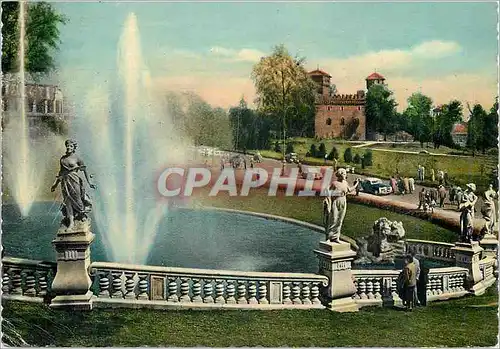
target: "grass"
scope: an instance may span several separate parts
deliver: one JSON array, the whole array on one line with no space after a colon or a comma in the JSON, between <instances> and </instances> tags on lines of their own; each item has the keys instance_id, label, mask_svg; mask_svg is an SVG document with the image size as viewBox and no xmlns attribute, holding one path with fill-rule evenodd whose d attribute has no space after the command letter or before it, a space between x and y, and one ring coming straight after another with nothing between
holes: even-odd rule
<instances>
[{"instance_id":1,"label":"grass","mask_svg":"<svg viewBox=\"0 0 500 349\"><path fill-rule=\"evenodd\" d=\"M363 308L357 313L337 313L326 310L238 311L167 311L136 309L119 309L108 310L96 309L90 312L77 312L53 310L44 305L11 301L4 302L3 317L11 322L15 329L28 344L39 346L71 346L80 347L129 346L226 347L230 346L299 347L385 346L396 347L445 346L463 347L470 346L493 346L497 343L498 323L496 302L499 296L492 286L483 296L433 303L426 307L418 308L411 313L385 308ZM471 302L482 307L471 306Z\"/></svg>"},{"instance_id":2,"label":"grass","mask_svg":"<svg viewBox=\"0 0 500 349\"><path fill-rule=\"evenodd\" d=\"M230 197L221 193L215 197L208 197L205 191L198 191L198 200L202 205L227 208L272 214L296 219L322 226L322 198L316 197L304 197L279 195L275 197L267 196L267 189L263 188L250 190L249 196L243 197ZM456 242L456 233L421 219L389 211L357 204L349 203L343 227L343 234L353 238L370 235L374 221L381 217L386 217L391 220L402 221L408 238L449 242Z\"/></svg>"}]
</instances>

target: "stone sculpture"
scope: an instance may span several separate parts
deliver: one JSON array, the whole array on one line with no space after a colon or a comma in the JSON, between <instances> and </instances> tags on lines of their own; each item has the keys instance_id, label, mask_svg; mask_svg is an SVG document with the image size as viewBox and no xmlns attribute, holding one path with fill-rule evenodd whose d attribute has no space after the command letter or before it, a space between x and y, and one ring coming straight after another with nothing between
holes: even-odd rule
<instances>
[{"instance_id":1,"label":"stone sculpture","mask_svg":"<svg viewBox=\"0 0 500 349\"><path fill-rule=\"evenodd\" d=\"M95 189L95 185L91 184L83 161L75 152L77 148L77 142L72 140L67 140L65 143L67 153L60 158L60 170L50 191L54 192L58 185L60 184L63 200L61 211L64 217L61 223L66 227L68 231L72 230L76 221L85 221L92 206L90 198L86 192L83 180L78 173L82 171L90 188Z\"/></svg>"},{"instance_id":2,"label":"stone sculpture","mask_svg":"<svg viewBox=\"0 0 500 349\"><path fill-rule=\"evenodd\" d=\"M346 179L348 174L344 168L340 168L336 173L336 179L332 184L324 201L324 208L323 221L325 229L326 239L332 242L340 243L340 238L341 230L347 207L347 203L346 196L350 193L356 190L356 189L359 184L359 180L355 181L354 185L350 187Z\"/></svg>"},{"instance_id":3,"label":"stone sculpture","mask_svg":"<svg viewBox=\"0 0 500 349\"><path fill-rule=\"evenodd\" d=\"M461 212L460 219L460 238L461 242L465 242L469 243L472 238L474 227L474 217L475 205L478 199L478 198L474 193L476 187L474 183L470 183L466 185L466 189L462 196L459 208Z\"/></svg>"},{"instance_id":4,"label":"stone sculpture","mask_svg":"<svg viewBox=\"0 0 500 349\"><path fill-rule=\"evenodd\" d=\"M488 190L484 194L484 203L482 209L482 214L485 221L485 224L482 230L482 236L489 234L493 234L494 230L494 225L495 227L497 217L496 216L495 204L495 200L498 200L498 193L493 189L493 185L490 185Z\"/></svg>"}]
</instances>

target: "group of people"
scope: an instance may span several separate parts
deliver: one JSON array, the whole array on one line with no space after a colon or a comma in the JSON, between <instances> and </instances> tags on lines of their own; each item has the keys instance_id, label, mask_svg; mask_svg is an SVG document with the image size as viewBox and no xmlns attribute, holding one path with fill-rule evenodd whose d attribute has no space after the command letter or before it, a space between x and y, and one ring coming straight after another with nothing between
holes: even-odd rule
<instances>
[{"instance_id":1,"label":"group of people","mask_svg":"<svg viewBox=\"0 0 500 349\"><path fill-rule=\"evenodd\" d=\"M430 179L433 183L437 180L439 185L443 185L444 186L448 185L449 180L447 172L442 170L437 170L437 172L434 168L430 168ZM424 181L426 177L426 168L423 166L419 164L417 168L417 179L420 181Z\"/></svg>"},{"instance_id":2,"label":"group of people","mask_svg":"<svg viewBox=\"0 0 500 349\"><path fill-rule=\"evenodd\" d=\"M448 192L444 185L439 185L438 189L434 188L422 188L419 194L419 202L418 209L422 209L426 211L430 210L432 212L439 202L439 208L444 208L444 202L448 195Z\"/></svg>"},{"instance_id":3,"label":"group of people","mask_svg":"<svg viewBox=\"0 0 500 349\"><path fill-rule=\"evenodd\" d=\"M391 187L394 194L401 194L399 195L409 194L413 193L415 190L415 182L414 178L406 176L405 177L397 176L392 176L390 180Z\"/></svg>"}]
</instances>

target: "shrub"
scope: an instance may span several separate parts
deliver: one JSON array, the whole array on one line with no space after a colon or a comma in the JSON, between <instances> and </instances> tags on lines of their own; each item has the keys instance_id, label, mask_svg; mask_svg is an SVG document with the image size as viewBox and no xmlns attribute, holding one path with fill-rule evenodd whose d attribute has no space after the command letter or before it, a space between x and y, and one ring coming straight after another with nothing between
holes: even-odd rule
<instances>
[{"instance_id":1,"label":"shrub","mask_svg":"<svg viewBox=\"0 0 500 349\"><path fill-rule=\"evenodd\" d=\"M339 159L339 154L337 149L334 145L333 147L329 154L327 158L328 160Z\"/></svg>"},{"instance_id":2,"label":"shrub","mask_svg":"<svg viewBox=\"0 0 500 349\"><path fill-rule=\"evenodd\" d=\"M321 143L318 150L317 155L316 157L324 159L323 158L325 157L326 153L326 147L324 143Z\"/></svg>"},{"instance_id":3,"label":"shrub","mask_svg":"<svg viewBox=\"0 0 500 349\"><path fill-rule=\"evenodd\" d=\"M361 163L361 158L359 154L355 154L353 160L353 162L357 164Z\"/></svg>"},{"instance_id":4,"label":"shrub","mask_svg":"<svg viewBox=\"0 0 500 349\"><path fill-rule=\"evenodd\" d=\"M373 164L373 154L371 150L366 150L364 156L364 162L365 166L372 166Z\"/></svg>"},{"instance_id":5,"label":"shrub","mask_svg":"<svg viewBox=\"0 0 500 349\"><path fill-rule=\"evenodd\" d=\"M344 162L347 163L351 163L353 160L352 149L353 148L349 147L345 150L344 155Z\"/></svg>"},{"instance_id":6,"label":"shrub","mask_svg":"<svg viewBox=\"0 0 500 349\"><path fill-rule=\"evenodd\" d=\"M286 153L294 153L294 148L292 143L288 143L286 147Z\"/></svg>"},{"instance_id":7,"label":"shrub","mask_svg":"<svg viewBox=\"0 0 500 349\"><path fill-rule=\"evenodd\" d=\"M309 153L311 157L315 157L317 156L317 152L316 145L314 144L312 144L310 148Z\"/></svg>"},{"instance_id":8,"label":"shrub","mask_svg":"<svg viewBox=\"0 0 500 349\"><path fill-rule=\"evenodd\" d=\"M280 144L279 140L278 142L277 140L274 145L274 151L278 153L281 153L282 151Z\"/></svg>"}]
</instances>

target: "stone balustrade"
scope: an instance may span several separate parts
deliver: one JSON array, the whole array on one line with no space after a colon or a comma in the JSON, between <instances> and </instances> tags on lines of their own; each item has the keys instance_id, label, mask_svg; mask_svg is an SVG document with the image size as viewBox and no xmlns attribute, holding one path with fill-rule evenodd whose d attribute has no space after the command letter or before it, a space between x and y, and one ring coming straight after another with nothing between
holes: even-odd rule
<instances>
[{"instance_id":1,"label":"stone balustrade","mask_svg":"<svg viewBox=\"0 0 500 349\"><path fill-rule=\"evenodd\" d=\"M56 272L56 263L9 257L4 257L2 260L2 297L5 299L11 299L38 302L43 302L50 294L52 281Z\"/></svg>"},{"instance_id":2,"label":"stone balustrade","mask_svg":"<svg viewBox=\"0 0 500 349\"><path fill-rule=\"evenodd\" d=\"M353 297L359 306L383 305L394 304L400 304L401 300L397 291L397 281L400 271L396 270L351 270L355 279L355 283L357 291Z\"/></svg>"},{"instance_id":3,"label":"stone balustrade","mask_svg":"<svg viewBox=\"0 0 500 349\"><path fill-rule=\"evenodd\" d=\"M446 268L430 268L427 276L426 293L427 301L443 300L453 298L461 297L468 293L467 285L468 269L459 267L450 267Z\"/></svg>"},{"instance_id":4,"label":"stone balustrade","mask_svg":"<svg viewBox=\"0 0 500 349\"><path fill-rule=\"evenodd\" d=\"M495 283L496 279L494 272L497 265L497 261L496 258L490 257L489 256L479 261L479 267L481 272L482 280L483 283L485 287L489 287Z\"/></svg>"},{"instance_id":5,"label":"stone balustrade","mask_svg":"<svg viewBox=\"0 0 500 349\"><path fill-rule=\"evenodd\" d=\"M454 244L432 241L421 240L413 239L406 239L406 251L409 253L414 252L418 255L422 255L427 258L441 261L450 262L450 263L455 261L455 255L452 249L455 245Z\"/></svg>"},{"instance_id":6,"label":"stone balustrade","mask_svg":"<svg viewBox=\"0 0 500 349\"><path fill-rule=\"evenodd\" d=\"M324 308L320 299L321 290L329 283L327 277L314 274L257 272L244 272L224 270L195 269L132 265L114 263L94 262L90 267L93 283L91 288L95 297L92 304L96 307L121 306L125 307L192 308L248 308L271 309L296 308L306 309L311 308Z\"/></svg>"}]
</instances>

